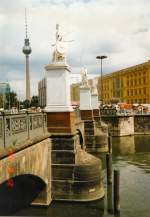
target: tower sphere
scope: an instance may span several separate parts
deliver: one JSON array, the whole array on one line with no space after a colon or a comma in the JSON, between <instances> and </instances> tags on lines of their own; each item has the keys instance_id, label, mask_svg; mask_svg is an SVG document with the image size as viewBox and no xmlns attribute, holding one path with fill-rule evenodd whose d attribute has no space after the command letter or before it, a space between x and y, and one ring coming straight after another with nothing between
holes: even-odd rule
<instances>
[{"instance_id":1,"label":"tower sphere","mask_svg":"<svg viewBox=\"0 0 150 217\"><path fill-rule=\"evenodd\" d=\"M23 50L22 50L25 55L27 55L31 54L32 50L30 46L29 40L27 37L25 40L25 43L23 47Z\"/></svg>"}]
</instances>

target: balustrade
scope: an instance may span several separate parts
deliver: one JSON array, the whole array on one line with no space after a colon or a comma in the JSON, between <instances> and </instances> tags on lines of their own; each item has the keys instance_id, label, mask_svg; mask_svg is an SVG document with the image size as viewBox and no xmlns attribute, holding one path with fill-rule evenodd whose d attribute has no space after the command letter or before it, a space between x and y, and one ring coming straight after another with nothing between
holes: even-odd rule
<instances>
[{"instance_id":1,"label":"balustrade","mask_svg":"<svg viewBox=\"0 0 150 217\"><path fill-rule=\"evenodd\" d=\"M4 148L25 142L26 140L33 139L39 136L43 136L47 131L47 117L46 113L43 112L39 113L25 113L11 114L5 113L3 112L0 116L0 148Z\"/></svg>"}]
</instances>

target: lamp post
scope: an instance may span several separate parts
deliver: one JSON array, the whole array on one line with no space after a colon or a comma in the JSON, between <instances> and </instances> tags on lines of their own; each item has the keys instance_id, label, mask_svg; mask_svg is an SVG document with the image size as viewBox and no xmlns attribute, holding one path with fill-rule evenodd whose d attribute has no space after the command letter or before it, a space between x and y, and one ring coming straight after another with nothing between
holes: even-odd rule
<instances>
[{"instance_id":1,"label":"lamp post","mask_svg":"<svg viewBox=\"0 0 150 217\"><path fill-rule=\"evenodd\" d=\"M96 59L100 59L101 61L101 83L100 81L101 85L101 89L100 87L101 91L101 100L103 106L103 84L102 75L103 77L102 68L102 60L108 57L106 56L102 55L104 56L97 56Z\"/></svg>"}]
</instances>

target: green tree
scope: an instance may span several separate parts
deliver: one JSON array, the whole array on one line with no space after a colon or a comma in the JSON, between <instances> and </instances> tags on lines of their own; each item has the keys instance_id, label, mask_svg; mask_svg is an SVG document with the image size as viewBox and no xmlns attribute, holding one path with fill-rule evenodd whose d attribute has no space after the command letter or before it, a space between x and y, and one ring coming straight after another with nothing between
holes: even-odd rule
<instances>
[{"instance_id":1,"label":"green tree","mask_svg":"<svg viewBox=\"0 0 150 217\"><path fill-rule=\"evenodd\" d=\"M31 100L31 107L39 107L39 97L37 96L33 96Z\"/></svg>"},{"instance_id":2,"label":"green tree","mask_svg":"<svg viewBox=\"0 0 150 217\"><path fill-rule=\"evenodd\" d=\"M25 109L30 108L31 103L30 102L30 101L26 99L26 100L23 101L22 104Z\"/></svg>"},{"instance_id":3,"label":"green tree","mask_svg":"<svg viewBox=\"0 0 150 217\"><path fill-rule=\"evenodd\" d=\"M13 92L5 93L5 98L4 96L5 100L5 104L4 102L5 106L5 109L11 109L13 107L17 107L18 104L17 95L16 93L12 91Z\"/></svg>"}]
</instances>

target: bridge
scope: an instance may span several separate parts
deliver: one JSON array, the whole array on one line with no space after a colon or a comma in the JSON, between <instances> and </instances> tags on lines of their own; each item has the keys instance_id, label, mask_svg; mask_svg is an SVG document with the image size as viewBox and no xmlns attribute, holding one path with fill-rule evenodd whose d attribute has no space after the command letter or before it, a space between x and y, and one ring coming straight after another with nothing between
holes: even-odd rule
<instances>
[{"instance_id":1,"label":"bridge","mask_svg":"<svg viewBox=\"0 0 150 217\"><path fill-rule=\"evenodd\" d=\"M42 113L26 113L13 115L11 114L5 114L3 113L0 117L0 199L5 198L1 202L0 209L5 207L5 212L10 205L13 207L10 211L20 204L22 207L24 202L29 204L31 203L35 205L49 205L51 201L51 141L47 132L46 118L46 114ZM23 185L27 192L21 192L20 185ZM15 195L15 200L12 204L13 197L19 190L19 195L17 198ZM7 195L6 199L3 195Z\"/></svg>"},{"instance_id":2,"label":"bridge","mask_svg":"<svg viewBox=\"0 0 150 217\"><path fill-rule=\"evenodd\" d=\"M84 126L82 121L74 125L74 131L71 133L58 133L54 132L48 133L48 129L47 124L56 124L50 120L51 114L47 115L48 114L43 112L41 113L19 113L14 115L5 113L0 115L0 198L4 198L0 205L0 214L8 215L15 213L15 209L19 209L25 205L37 205L48 206L52 200L81 201L89 201L96 200L104 196L104 191L102 181L102 168L101 161L85 151ZM66 123L60 119L59 124L63 130ZM11 212L6 213L7 209Z\"/></svg>"}]
</instances>

